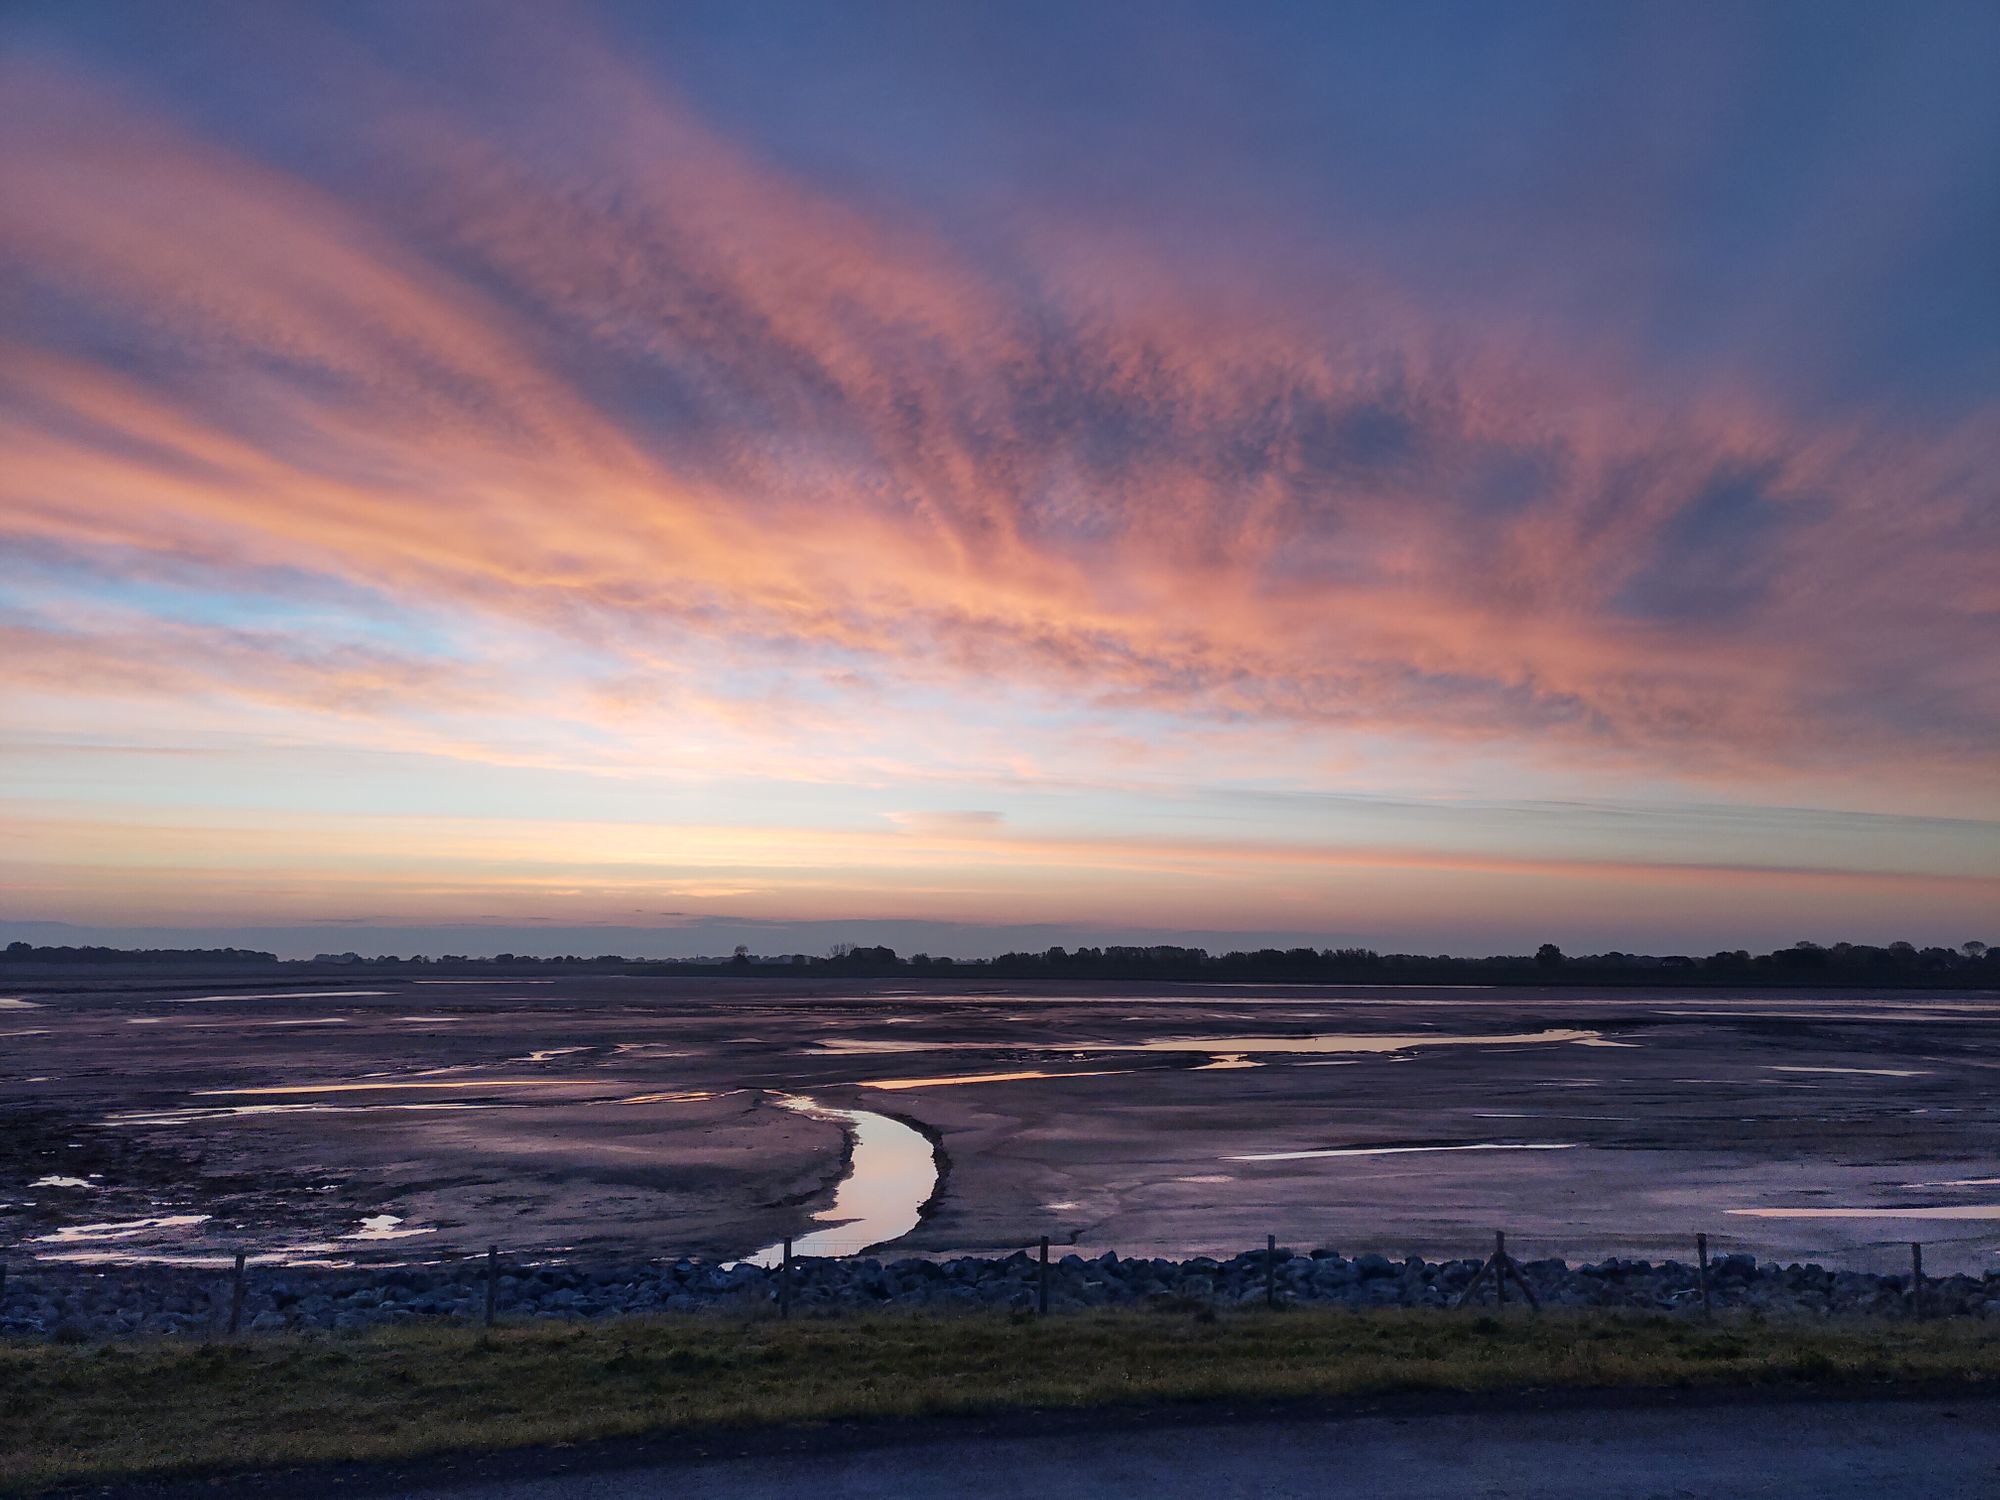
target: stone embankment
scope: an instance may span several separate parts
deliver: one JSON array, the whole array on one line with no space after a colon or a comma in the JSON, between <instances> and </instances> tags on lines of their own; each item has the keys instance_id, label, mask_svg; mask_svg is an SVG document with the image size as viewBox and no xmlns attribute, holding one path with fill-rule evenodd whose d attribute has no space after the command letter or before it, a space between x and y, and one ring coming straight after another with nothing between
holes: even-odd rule
<instances>
[{"instance_id":1,"label":"stone embankment","mask_svg":"<svg viewBox=\"0 0 2000 1500\"><path fill-rule=\"evenodd\" d=\"M159 1267L78 1268L15 1265L0 1297L0 1336L86 1339L215 1331L227 1321L233 1296L230 1274ZM344 1330L428 1320L481 1321L488 1290L483 1259L450 1264L337 1270L252 1266L245 1281L239 1321L246 1331ZM602 1269L562 1264L504 1267L493 1288L501 1322L752 1310L776 1305L781 1273L754 1265L682 1260ZM1040 1269L1034 1257L1021 1252L997 1258L801 1260L793 1266L790 1304L799 1315L865 1308L1030 1310L1038 1301ZM1261 1249L1224 1260L1063 1256L1049 1266L1050 1309L1255 1305L1266 1299L1266 1255ZM1747 1309L1778 1317L1907 1316L1914 1311L1908 1278L1725 1256L1710 1265L1710 1301L1718 1310ZM1433 1261L1278 1250L1271 1275L1279 1303L1358 1308L1447 1306L1474 1279L1479 1260ZM1517 1262L1543 1307L1694 1311L1701 1305L1695 1266L1614 1259L1575 1267L1558 1260ZM2000 1317L2000 1275L1925 1278L1921 1302L1928 1315ZM1491 1281L1477 1295L1490 1301Z\"/></svg>"}]
</instances>

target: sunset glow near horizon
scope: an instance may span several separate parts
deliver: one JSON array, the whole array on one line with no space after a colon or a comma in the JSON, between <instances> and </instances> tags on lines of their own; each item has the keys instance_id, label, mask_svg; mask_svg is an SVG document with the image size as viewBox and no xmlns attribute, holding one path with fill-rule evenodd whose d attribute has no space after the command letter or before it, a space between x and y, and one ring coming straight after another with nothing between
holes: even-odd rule
<instances>
[{"instance_id":1,"label":"sunset glow near horizon","mask_svg":"<svg viewBox=\"0 0 2000 1500\"><path fill-rule=\"evenodd\" d=\"M401 930L489 932L483 949L697 952L746 930L774 953L846 937L971 955L1049 930L1086 942L1183 931L1434 952L1771 946L1796 940L2000 941L2000 10L1983 5L963 6L201 4L15 5L0 20L0 823L0 941L285 937L285 948L435 949Z\"/></svg>"}]
</instances>

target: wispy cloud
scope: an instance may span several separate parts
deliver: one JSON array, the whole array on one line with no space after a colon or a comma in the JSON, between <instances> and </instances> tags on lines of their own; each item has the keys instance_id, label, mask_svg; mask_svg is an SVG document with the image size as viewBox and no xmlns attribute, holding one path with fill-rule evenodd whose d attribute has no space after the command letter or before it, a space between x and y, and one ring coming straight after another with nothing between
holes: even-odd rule
<instances>
[{"instance_id":1,"label":"wispy cloud","mask_svg":"<svg viewBox=\"0 0 2000 1500\"><path fill-rule=\"evenodd\" d=\"M1369 300L1292 326L1225 318L1198 302L1106 307L1065 288L1060 265L1037 291L992 281L904 222L851 207L736 152L608 56L573 42L552 60L552 97L598 113L560 176L540 181L507 146L417 108L377 126L406 132L428 207L332 196L20 58L10 68L7 252L27 278L128 329L142 355L119 366L46 348L14 348L8 508L15 533L198 558L216 568L307 566L376 588L506 615L642 669L696 639L831 653L908 682L1000 675L1107 705L1461 737L1530 736L1597 745L1671 765L1808 759L1862 744L1985 757L1997 708L1989 685L1953 682L1949 712L1881 714L1886 678L1943 676L1941 646L1987 634L2000 555L1965 506L1996 445L1990 412L1949 431L1816 431L1723 390L1664 407L1626 374L1581 351L1438 327ZM583 356L627 367L619 400L594 399L562 368ZM631 410L646 393L676 399L671 423Z\"/></svg>"},{"instance_id":2,"label":"wispy cloud","mask_svg":"<svg viewBox=\"0 0 2000 1500\"><path fill-rule=\"evenodd\" d=\"M37 597L0 613L0 683L48 733L115 723L109 704L171 700L262 737L282 711L321 742L607 774L755 772L798 779L1180 774L1190 760L1296 785L1351 757L1500 754L1602 780L1693 779L1751 788L1862 768L1992 806L2000 745L2000 413L1983 390L1947 404L1798 402L1733 363L1666 369L1614 318L1600 337L1435 295L1367 233L1315 243L1314 278L1217 274L1071 202L1019 205L976 238L907 197L816 176L733 137L664 78L579 24L520 8L419 76L325 16L243 28L240 58L316 101L310 113L261 96L262 130L132 80L132 65L23 43L0 59L0 262L22 294L0 306L0 525ZM307 622L260 603L318 589L425 621L402 637L335 610ZM889 839L998 833L1001 811L894 811ZM187 619L118 585L155 578L229 597L240 620Z\"/></svg>"}]
</instances>

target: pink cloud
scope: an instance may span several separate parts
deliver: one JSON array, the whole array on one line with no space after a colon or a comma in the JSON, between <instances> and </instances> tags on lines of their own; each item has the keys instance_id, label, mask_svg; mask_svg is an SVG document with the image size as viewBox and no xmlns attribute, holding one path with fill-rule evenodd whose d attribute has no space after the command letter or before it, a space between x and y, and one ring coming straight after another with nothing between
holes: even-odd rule
<instances>
[{"instance_id":1,"label":"pink cloud","mask_svg":"<svg viewBox=\"0 0 2000 1500\"><path fill-rule=\"evenodd\" d=\"M154 553L227 584L266 569L297 569L562 643L592 660L598 695L577 717L615 724L661 683L748 732L770 706L684 681L697 658L709 680L738 662L824 682L833 700L791 727L829 729L911 694L978 697L995 685L1086 710L1109 728L1144 714L1199 724L1500 745L1632 771L1757 777L1870 756L1991 785L2000 696L1990 673L2000 561L1989 481L2000 455L1994 412L1928 430L1889 418L1825 431L1737 387L1665 396L1617 357L1512 327L1441 326L1376 267L1345 269L1335 298L1294 308L1281 289L1220 299L1080 223L1026 227L1004 276L892 205L848 203L743 152L586 41L544 39L551 96L585 115L556 130L532 93L512 134L376 82L359 139L394 138L402 158L376 194L339 192L249 160L78 78L18 58L6 66L0 251L12 273L126 331L140 358L115 363L33 326L0 327L4 534L70 549ZM447 676L414 660L86 626L21 642L38 664L14 672L32 690L294 694L296 678L392 719L406 700L453 708ZM673 420L607 397L576 370L615 358L635 391L676 397Z\"/></svg>"}]
</instances>

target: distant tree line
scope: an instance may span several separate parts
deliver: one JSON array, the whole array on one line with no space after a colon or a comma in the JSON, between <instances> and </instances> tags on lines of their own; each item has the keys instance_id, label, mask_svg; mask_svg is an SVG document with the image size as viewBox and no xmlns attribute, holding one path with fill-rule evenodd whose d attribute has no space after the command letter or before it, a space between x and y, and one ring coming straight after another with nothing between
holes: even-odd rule
<instances>
[{"instance_id":1,"label":"distant tree line","mask_svg":"<svg viewBox=\"0 0 2000 1500\"><path fill-rule=\"evenodd\" d=\"M1532 954L1479 957L1391 953L1356 947L1237 950L1217 954L1198 947L1108 945L1007 953L987 960L958 960L919 953L904 958L888 947L838 944L823 958L794 955L778 961L752 958L742 949L725 964L694 962L646 964L647 972L780 974L806 971L846 977L963 977L1019 980L1106 979L1210 982L1572 984L1699 984L1955 986L2000 984L2000 949L1970 940L1956 948L1802 942L1764 954L1729 949L1704 956L1636 954L1618 951L1571 957L1554 944L1543 944Z\"/></svg>"},{"instance_id":2,"label":"distant tree line","mask_svg":"<svg viewBox=\"0 0 2000 1500\"><path fill-rule=\"evenodd\" d=\"M1380 984L1857 985L1936 987L2000 985L2000 946L1970 940L1956 948L1802 942L1764 954L1729 949L1705 955L1647 955L1616 951L1572 957L1550 942L1530 954L1480 957L1387 953L1361 947L1236 950L1220 953L1178 945L1054 947L967 961L921 953L905 957L886 946L837 943L824 955L753 956L742 945L727 959L646 960L611 954L547 957L503 952L490 957L321 954L310 961L280 961L272 953L232 948L123 950L105 947L50 947L11 942L0 960L40 964L353 966L476 973L518 969L637 972L664 975L871 978L955 978L1009 980L1151 980L1194 983L1263 982Z\"/></svg>"},{"instance_id":3,"label":"distant tree line","mask_svg":"<svg viewBox=\"0 0 2000 1500\"><path fill-rule=\"evenodd\" d=\"M235 948L154 949L127 950L101 946L40 946L17 940L7 945L0 957L7 961L53 964L180 964L205 963L240 965L249 964L275 965L281 962L275 953Z\"/></svg>"}]
</instances>

